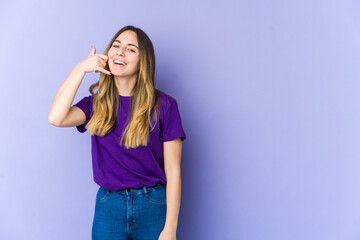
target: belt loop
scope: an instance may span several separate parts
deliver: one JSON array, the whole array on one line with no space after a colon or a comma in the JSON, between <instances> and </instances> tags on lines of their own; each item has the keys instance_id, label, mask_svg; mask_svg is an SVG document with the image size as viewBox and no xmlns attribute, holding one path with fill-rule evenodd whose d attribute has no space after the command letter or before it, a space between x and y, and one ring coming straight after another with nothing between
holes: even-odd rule
<instances>
[{"instance_id":1,"label":"belt loop","mask_svg":"<svg viewBox=\"0 0 360 240\"><path fill-rule=\"evenodd\" d=\"M143 186L143 189L146 197L148 195L147 192L146 186Z\"/></svg>"},{"instance_id":2,"label":"belt loop","mask_svg":"<svg viewBox=\"0 0 360 240\"><path fill-rule=\"evenodd\" d=\"M129 196L127 188L125 190L126 195Z\"/></svg>"}]
</instances>

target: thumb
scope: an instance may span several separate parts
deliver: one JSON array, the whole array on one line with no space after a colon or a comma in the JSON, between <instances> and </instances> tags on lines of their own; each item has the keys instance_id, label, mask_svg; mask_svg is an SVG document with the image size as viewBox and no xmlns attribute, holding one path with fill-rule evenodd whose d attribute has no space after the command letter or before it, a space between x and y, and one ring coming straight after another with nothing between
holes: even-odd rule
<instances>
[{"instance_id":1,"label":"thumb","mask_svg":"<svg viewBox=\"0 0 360 240\"><path fill-rule=\"evenodd\" d=\"M89 55L94 55L96 52L96 50L94 46L92 46L91 45L92 49Z\"/></svg>"}]
</instances>

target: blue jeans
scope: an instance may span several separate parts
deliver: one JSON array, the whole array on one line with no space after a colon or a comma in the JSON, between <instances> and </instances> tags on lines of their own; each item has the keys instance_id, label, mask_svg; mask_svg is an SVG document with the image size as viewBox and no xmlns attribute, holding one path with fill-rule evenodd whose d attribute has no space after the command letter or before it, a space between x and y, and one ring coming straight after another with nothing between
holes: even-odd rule
<instances>
[{"instance_id":1,"label":"blue jeans","mask_svg":"<svg viewBox=\"0 0 360 240\"><path fill-rule=\"evenodd\" d=\"M166 211L166 185L160 182L156 185L151 187L147 186L135 189L125 189L118 191L111 191L102 187L99 187L96 197L95 211L92 228L92 240L157 240L165 225Z\"/></svg>"}]
</instances>

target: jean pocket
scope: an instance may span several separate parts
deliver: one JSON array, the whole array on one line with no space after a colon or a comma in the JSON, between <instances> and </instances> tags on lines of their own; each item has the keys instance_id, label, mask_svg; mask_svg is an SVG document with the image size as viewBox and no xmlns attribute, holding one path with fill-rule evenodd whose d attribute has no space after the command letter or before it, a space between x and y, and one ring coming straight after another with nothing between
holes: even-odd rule
<instances>
[{"instance_id":1,"label":"jean pocket","mask_svg":"<svg viewBox=\"0 0 360 240\"><path fill-rule=\"evenodd\" d=\"M110 191L109 190L104 188L100 186L97 192L96 199L96 201L100 201L98 202L106 200L110 193Z\"/></svg>"},{"instance_id":2,"label":"jean pocket","mask_svg":"<svg viewBox=\"0 0 360 240\"><path fill-rule=\"evenodd\" d=\"M162 187L164 188L159 188L152 191L148 191L146 195L145 193L145 197L151 202L161 204L166 204L166 187Z\"/></svg>"}]
</instances>

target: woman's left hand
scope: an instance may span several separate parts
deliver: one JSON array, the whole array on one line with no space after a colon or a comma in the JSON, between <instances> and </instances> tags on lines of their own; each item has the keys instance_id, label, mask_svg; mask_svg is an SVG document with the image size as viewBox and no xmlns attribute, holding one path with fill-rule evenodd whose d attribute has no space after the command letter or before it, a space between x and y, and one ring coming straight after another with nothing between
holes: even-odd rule
<instances>
[{"instance_id":1,"label":"woman's left hand","mask_svg":"<svg viewBox=\"0 0 360 240\"><path fill-rule=\"evenodd\" d=\"M172 231L165 229L164 228L160 235L158 239L159 240L176 240L176 231Z\"/></svg>"}]
</instances>

